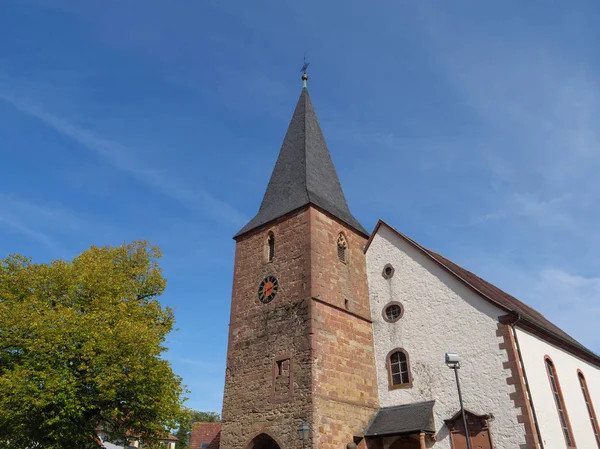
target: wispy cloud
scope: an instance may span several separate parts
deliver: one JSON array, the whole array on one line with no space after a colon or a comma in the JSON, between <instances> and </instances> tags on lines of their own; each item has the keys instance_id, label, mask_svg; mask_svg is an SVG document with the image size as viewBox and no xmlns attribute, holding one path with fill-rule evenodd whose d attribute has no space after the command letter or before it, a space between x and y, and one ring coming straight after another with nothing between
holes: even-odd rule
<instances>
[{"instance_id":1,"label":"wispy cloud","mask_svg":"<svg viewBox=\"0 0 600 449\"><path fill-rule=\"evenodd\" d=\"M28 199L23 198L14 194L8 194L0 193L0 205L3 211L12 213L14 216L18 216L28 222L32 222L36 221L50 227L59 227L71 231L75 231L80 230L89 226L88 222L70 210L57 206L41 205Z\"/></svg>"},{"instance_id":2,"label":"wispy cloud","mask_svg":"<svg viewBox=\"0 0 600 449\"><path fill-rule=\"evenodd\" d=\"M12 195L0 194L0 224L8 227L40 243L49 249L62 255L66 254L66 249L54 238L52 229L67 227L72 230L76 227L80 220L67 211L45 207Z\"/></svg>"},{"instance_id":3,"label":"wispy cloud","mask_svg":"<svg viewBox=\"0 0 600 449\"><path fill-rule=\"evenodd\" d=\"M118 170L131 175L139 181L154 188L164 195L182 204L191 210L209 216L219 222L225 222L233 227L241 227L247 220L245 216L230 205L214 196L204 189L192 188L186 186L162 170L144 166L142 162L136 159L132 151L125 146L112 140L104 138L81 126L47 111L38 103L25 99L17 98L0 89L0 99L10 104L23 113L41 121L61 134L70 138L88 150L95 152Z\"/></svg>"},{"instance_id":4,"label":"wispy cloud","mask_svg":"<svg viewBox=\"0 0 600 449\"><path fill-rule=\"evenodd\" d=\"M570 203L573 199L572 195L563 195L547 199L541 199L535 195L523 193L509 193L507 196L506 207L477 216L472 222L474 224L486 223L497 220L522 218L532 220L536 226L550 226L559 229L577 232L578 227L568 209Z\"/></svg>"},{"instance_id":5,"label":"wispy cloud","mask_svg":"<svg viewBox=\"0 0 600 449\"><path fill-rule=\"evenodd\" d=\"M596 124L600 118L600 87L591 70L579 61L575 61L558 46L548 42L548 35L538 35L530 28L511 34L502 29L502 35L498 36L492 31L476 41L471 38L478 32L475 26L466 24L463 30L457 31L450 17L433 8L423 6L423 15L432 51L440 70L486 129L488 151L484 152L490 172L501 177L508 174L505 164L496 172L496 161L511 158L513 164L519 164L509 173L517 176L527 173L531 176L518 179L511 177L508 181L541 185L548 189L566 189L583 180L581 175L591 175L600 165L600 137ZM522 33L528 33L526 40Z\"/></svg>"},{"instance_id":6,"label":"wispy cloud","mask_svg":"<svg viewBox=\"0 0 600 449\"><path fill-rule=\"evenodd\" d=\"M477 140L467 150L474 169L464 174L471 182L470 189L463 191L458 213L468 220L467 226L477 225L477 229L458 244L467 255L464 261L499 285L542 312L552 321L584 343L599 351L595 320L599 316L600 274L597 269L600 241L596 231L600 218L597 206L600 189L600 178L596 175L600 167L600 85L597 80L595 62L575 56L567 50L574 42L565 42L555 30L528 26L527 13L516 9L510 13L502 9L515 20L493 21L483 34L480 20L471 20L479 14L489 19L490 9L475 7L466 21L455 8L440 8L421 3L419 9L425 32L423 38L431 62L468 117L467 125L478 131L470 134ZM455 176L460 176L460 159L454 168Z\"/></svg>"},{"instance_id":7,"label":"wispy cloud","mask_svg":"<svg viewBox=\"0 0 600 449\"><path fill-rule=\"evenodd\" d=\"M0 215L0 224L3 224L15 230L24 235L32 238L41 243L48 248L53 250L57 250L64 251L60 245L53 239L48 235L41 232L36 231L23 224L16 221L10 219L4 216Z\"/></svg>"},{"instance_id":8,"label":"wispy cloud","mask_svg":"<svg viewBox=\"0 0 600 449\"><path fill-rule=\"evenodd\" d=\"M600 277L588 277L572 273L563 269L551 268L543 268L533 276L527 279L526 284L519 287L525 296L534 306L543 311L547 318L556 323L561 323L564 330L580 341L591 346L592 350L600 353L600 343L597 337L597 319L600 314Z\"/></svg>"},{"instance_id":9,"label":"wispy cloud","mask_svg":"<svg viewBox=\"0 0 600 449\"><path fill-rule=\"evenodd\" d=\"M194 358L174 356L169 359L174 363L189 365L200 371L207 371L211 372L218 371L220 372L222 370L222 366L216 363L208 362L204 360Z\"/></svg>"}]
</instances>

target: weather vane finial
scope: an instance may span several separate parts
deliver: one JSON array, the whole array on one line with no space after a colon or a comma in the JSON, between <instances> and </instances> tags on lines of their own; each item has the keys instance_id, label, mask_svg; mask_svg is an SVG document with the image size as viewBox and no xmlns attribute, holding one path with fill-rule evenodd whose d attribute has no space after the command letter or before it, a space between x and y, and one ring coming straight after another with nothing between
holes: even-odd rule
<instances>
[{"instance_id":1,"label":"weather vane finial","mask_svg":"<svg viewBox=\"0 0 600 449\"><path fill-rule=\"evenodd\" d=\"M306 72L308 67L310 64L310 63L306 61L306 56L305 54L303 61L303 65L301 69L301 72L303 72L302 78L303 82L303 87L306 88L307 86L307 84L308 76Z\"/></svg>"}]
</instances>

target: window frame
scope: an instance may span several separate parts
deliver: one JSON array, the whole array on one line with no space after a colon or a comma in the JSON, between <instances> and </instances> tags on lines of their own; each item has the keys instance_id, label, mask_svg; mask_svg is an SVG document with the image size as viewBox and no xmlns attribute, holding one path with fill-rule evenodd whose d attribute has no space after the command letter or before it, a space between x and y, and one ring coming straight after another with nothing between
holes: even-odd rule
<instances>
[{"instance_id":1,"label":"window frame","mask_svg":"<svg viewBox=\"0 0 600 449\"><path fill-rule=\"evenodd\" d=\"M398 389L412 388L413 384L413 378L411 369L410 364L410 358L408 352L403 348L396 348L391 350L388 354L386 358L386 367L388 374L388 386L389 390ZM391 358L394 354L400 352L405 356L407 370L408 382L397 384L393 384L393 374L392 369ZM402 374L402 372L399 373Z\"/></svg>"},{"instance_id":2,"label":"window frame","mask_svg":"<svg viewBox=\"0 0 600 449\"><path fill-rule=\"evenodd\" d=\"M395 272L395 271L394 267L390 264L389 263L385 265L382 271L382 277L387 280L390 279L394 276ZM386 271L388 268L390 269L390 273L388 274L387 275Z\"/></svg>"},{"instance_id":3,"label":"window frame","mask_svg":"<svg viewBox=\"0 0 600 449\"><path fill-rule=\"evenodd\" d=\"M273 231L269 231L267 234L267 237L265 241L265 258L267 263L269 263L273 262L274 257L275 253L275 236Z\"/></svg>"},{"instance_id":4,"label":"window frame","mask_svg":"<svg viewBox=\"0 0 600 449\"><path fill-rule=\"evenodd\" d=\"M280 403L288 401L294 396L294 366L292 352L281 355L273 359L272 370L271 403ZM289 361L288 370L289 370L288 377L288 391L284 394L279 394L276 390L277 379L284 374L279 374L283 362Z\"/></svg>"},{"instance_id":5,"label":"window frame","mask_svg":"<svg viewBox=\"0 0 600 449\"><path fill-rule=\"evenodd\" d=\"M555 365L550 356L546 355L544 358L544 363L548 377L550 388L555 404L559 419L559 423L568 449L576 449L576 444L569 417L557 372Z\"/></svg>"},{"instance_id":6,"label":"window frame","mask_svg":"<svg viewBox=\"0 0 600 449\"><path fill-rule=\"evenodd\" d=\"M599 449L600 447L600 428L597 419L594 407L585 376L582 371L578 368L577 373L579 383L584 399L596 441Z\"/></svg>"},{"instance_id":7,"label":"window frame","mask_svg":"<svg viewBox=\"0 0 600 449\"><path fill-rule=\"evenodd\" d=\"M336 240L336 254L339 261L345 264L349 264L349 245L347 237L345 236L343 232L339 232L338 236ZM340 249L343 248L343 253L344 257L343 260L340 256Z\"/></svg>"},{"instance_id":8,"label":"window frame","mask_svg":"<svg viewBox=\"0 0 600 449\"><path fill-rule=\"evenodd\" d=\"M385 321L389 323L395 323L397 322L403 317L404 313L404 307L400 302L396 301L391 301L384 306L382 312L382 316L384 320ZM386 312L389 307L395 305L400 307L400 314L397 319L393 320L389 319Z\"/></svg>"}]
</instances>

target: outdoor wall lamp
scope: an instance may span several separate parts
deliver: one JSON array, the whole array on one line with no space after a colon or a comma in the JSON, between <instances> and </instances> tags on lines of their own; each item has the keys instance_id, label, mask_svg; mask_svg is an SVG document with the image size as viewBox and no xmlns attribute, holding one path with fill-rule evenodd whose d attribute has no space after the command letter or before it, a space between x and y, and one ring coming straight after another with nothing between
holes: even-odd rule
<instances>
[{"instance_id":1,"label":"outdoor wall lamp","mask_svg":"<svg viewBox=\"0 0 600 449\"><path fill-rule=\"evenodd\" d=\"M303 449L305 449L306 445L306 443L307 439L308 441L310 428L309 427L305 422L301 422L301 423L298 428L298 433L299 437L302 441L302 445Z\"/></svg>"},{"instance_id":2,"label":"outdoor wall lamp","mask_svg":"<svg viewBox=\"0 0 600 449\"><path fill-rule=\"evenodd\" d=\"M455 374L456 381L459 399L461 412L462 414L465 433L465 437L467 444L467 449L471 449L470 435L469 435L466 416L464 407L463 402L460 384L458 370L460 367L460 359L458 353L445 353L445 363L449 368L454 370Z\"/></svg>"}]
</instances>

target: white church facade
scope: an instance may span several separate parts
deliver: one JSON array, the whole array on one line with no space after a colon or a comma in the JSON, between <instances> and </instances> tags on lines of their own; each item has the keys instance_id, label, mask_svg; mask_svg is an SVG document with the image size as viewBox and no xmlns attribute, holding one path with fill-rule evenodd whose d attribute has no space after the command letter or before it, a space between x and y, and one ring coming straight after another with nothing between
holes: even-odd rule
<instances>
[{"instance_id":1,"label":"white church facade","mask_svg":"<svg viewBox=\"0 0 600 449\"><path fill-rule=\"evenodd\" d=\"M454 377L444 362L443 355L449 350L456 351L461 357L460 377L465 406L473 415L469 421L480 421L486 435L478 436L478 448L518 448L527 447L551 449L579 448L600 449L600 443L594 405L600 403L600 359L549 323L529 322L540 315L515 299L439 255L422 247L381 220L367 243L366 255L380 407L384 408L435 400L432 406L435 428L430 447L440 448L463 447L463 441L452 443L451 431L445 421L458 410L457 389ZM393 379L390 355L397 351L405 352L407 376ZM386 449L397 439L394 435L383 441Z\"/></svg>"}]
</instances>

